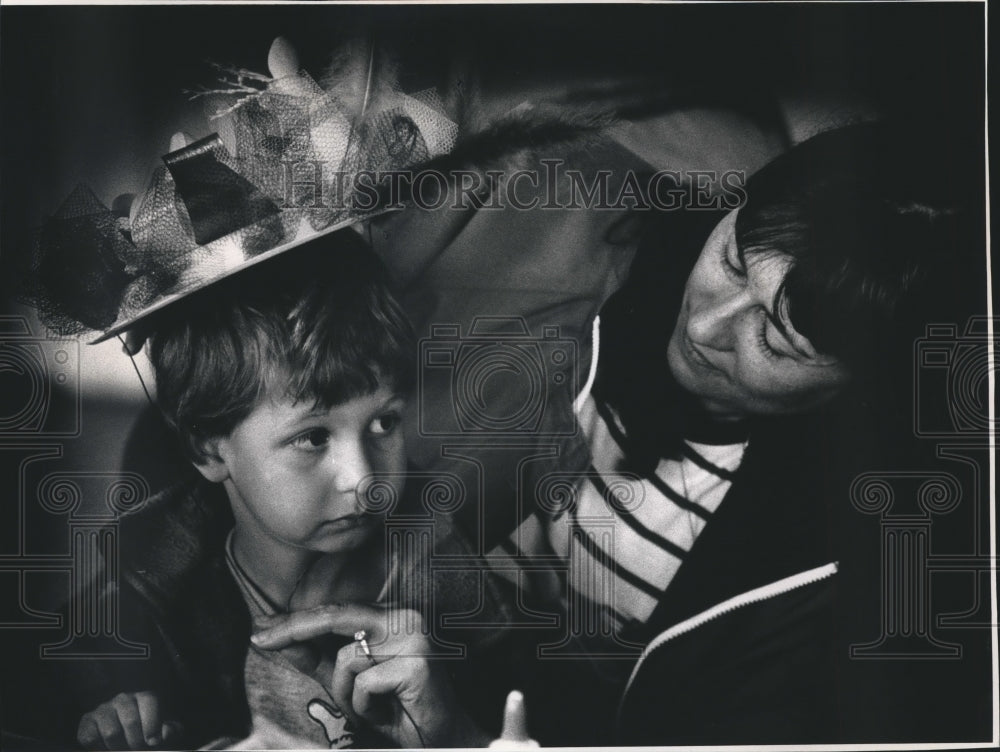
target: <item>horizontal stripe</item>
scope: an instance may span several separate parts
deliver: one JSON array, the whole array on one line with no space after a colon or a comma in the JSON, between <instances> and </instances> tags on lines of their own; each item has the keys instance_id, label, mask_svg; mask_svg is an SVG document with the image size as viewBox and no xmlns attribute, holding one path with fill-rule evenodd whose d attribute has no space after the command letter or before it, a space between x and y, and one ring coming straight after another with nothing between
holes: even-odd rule
<instances>
[{"instance_id":1,"label":"horizontal stripe","mask_svg":"<svg viewBox=\"0 0 1000 752\"><path fill-rule=\"evenodd\" d=\"M672 489L660 478L654 474L646 474L643 479L650 483L665 496L681 508L698 516L707 521L711 518L711 512L705 509L701 506L689 500L681 494Z\"/></svg>"},{"instance_id":2,"label":"horizontal stripe","mask_svg":"<svg viewBox=\"0 0 1000 752\"><path fill-rule=\"evenodd\" d=\"M614 496L592 465L589 469L592 473L589 478L595 487L615 513L617 517L638 534L679 559L683 559L687 552L680 546L657 533L647 528L628 510L616 504L611 500Z\"/></svg>"},{"instance_id":3,"label":"horizontal stripe","mask_svg":"<svg viewBox=\"0 0 1000 752\"><path fill-rule=\"evenodd\" d=\"M683 448L683 452L690 460L703 469L726 481L732 482L735 477L735 472L719 466L711 462L685 442Z\"/></svg>"},{"instance_id":4,"label":"horizontal stripe","mask_svg":"<svg viewBox=\"0 0 1000 752\"><path fill-rule=\"evenodd\" d=\"M585 593L578 590L571 583L570 588L570 601L583 602L583 607L602 612L612 619L621 627L630 626L636 624L639 620L618 611L610 604L595 601Z\"/></svg>"},{"instance_id":5,"label":"horizontal stripe","mask_svg":"<svg viewBox=\"0 0 1000 752\"><path fill-rule=\"evenodd\" d=\"M650 617L658 605L660 596L655 596L632 584L619 576L613 562L596 559L583 546L575 545L573 551L568 580L573 592L582 593L595 603L605 603L630 619L644 622Z\"/></svg>"},{"instance_id":6,"label":"horizontal stripe","mask_svg":"<svg viewBox=\"0 0 1000 752\"><path fill-rule=\"evenodd\" d=\"M611 555L600 548L593 536L588 533L576 520L574 511L571 524L574 530L582 535L573 537L578 543L578 547L585 551L590 557L596 560L617 577L653 598L659 598L663 591L633 572L616 560Z\"/></svg>"},{"instance_id":7,"label":"horizontal stripe","mask_svg":"<svg viewBox=\"0 0 1000 752\"><path fill-rule=\"evenodd\" d=\"M607 544L599 537L602 547L612 552L617 561L641 575L661 590L665 589L680 567L683 559L666 550L653 541L648 540L623 522L621 518L612 517L605 502L594 485L587 483L579 495L579 511L577 521L582 528L599 536L603 533L609 537L613 536L613 543ZM687 552L693 542L689 527L695 519L699 525L703 523L672 504L665 502L657 509L650 505L650 512L663 512L673 517L660 520L638 519L642 524L664 532L674 542ZM567 551L572 534L568 526L550 528L550 539L552 547ZM651 498L655 501L662 501L661 497Z\"/></svg>"}]
</instances>

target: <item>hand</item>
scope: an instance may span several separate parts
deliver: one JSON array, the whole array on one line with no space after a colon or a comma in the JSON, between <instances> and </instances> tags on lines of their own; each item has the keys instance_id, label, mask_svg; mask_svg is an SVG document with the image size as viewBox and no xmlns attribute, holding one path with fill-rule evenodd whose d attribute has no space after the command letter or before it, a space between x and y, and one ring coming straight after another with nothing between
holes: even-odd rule
<instances>
[{"instance_id":1,"label":"hand","mask_svg":"<svg viewBox=\"0 0 1000 752\"><path fill-rule=\"evenodd\" d=\"M162 719L160 701L156 694L146 691L131 693L121 693L83 716L78 726L77 740L86 749L139 750L158 746L176 738L182 729L179 723Z\"/></svg>"},{"instance_id":2,"label":"hand","mask_svg":"<svg viewBox=\"0 0 1000 752\"><path fill-rule=\"evenodd\" d=\"M296 665L310 672L328 688L336 704L354 721L363 721L403 747L440 746L485 746L489 739L460 708L449 678L434 656L429 643L423 633L421 617L415 611L401 610L392 611L381 607L357 604L331 604L316 608L273 617L260 624L266 628L253 635L252 640L259 648L281 651ZM335 662L311 660L301 645L331 634L350 637L363 628L367 634L372 657L365 655L359 643L352 641L337 651ZM390 623L406 626L403 630L387 629Z\"/></svg>"}]
</instances>

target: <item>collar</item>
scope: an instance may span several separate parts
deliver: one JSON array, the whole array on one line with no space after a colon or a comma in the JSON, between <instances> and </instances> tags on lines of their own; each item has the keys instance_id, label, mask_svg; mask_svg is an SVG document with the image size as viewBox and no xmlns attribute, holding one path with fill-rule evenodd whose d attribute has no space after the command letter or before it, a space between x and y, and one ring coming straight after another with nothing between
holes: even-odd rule
<instances>
[{"instance_id":1,"label":"collar","mask_svg":"<svg viewBox=\"0 0 1000 752\"><path fill-rule=\"evenodd\" d=\"M750 421L746 420L730 421L720 421L715 419L703 412L690 412L685 415L684 432L684 438L695 443L713 445L724 445L740 443L748 440L750 433Z\"/></svg>"}]
</instances>

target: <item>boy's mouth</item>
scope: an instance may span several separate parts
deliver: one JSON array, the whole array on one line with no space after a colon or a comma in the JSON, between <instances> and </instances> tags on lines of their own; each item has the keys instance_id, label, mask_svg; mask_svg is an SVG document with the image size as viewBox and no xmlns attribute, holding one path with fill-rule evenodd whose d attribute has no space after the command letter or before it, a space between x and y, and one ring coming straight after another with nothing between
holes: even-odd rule
<instances>
[{"instance_id":1,"label":"boy's mouth","mask_svg":"<svg viewBox=\"0 0 1000 752\"><path fill-rule=\"evenodd\" d=\"M352 514L326 521L321 524L322 528L328 530L346 530L370 524L373 518L371 516L362 514Z\"/></svg>"}]
</instances>

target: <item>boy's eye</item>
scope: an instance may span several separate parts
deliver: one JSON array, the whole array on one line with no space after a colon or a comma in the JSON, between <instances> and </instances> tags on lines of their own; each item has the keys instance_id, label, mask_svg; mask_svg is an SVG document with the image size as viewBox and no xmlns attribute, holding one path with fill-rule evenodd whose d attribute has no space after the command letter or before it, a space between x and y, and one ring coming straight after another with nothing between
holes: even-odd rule
<instances>
[{"instance_id":1,"label":"boy's eye","mask_svg":"<svg viewBox=\"0 0 1000 752\"><path fill-rule=\"evenodd\" d=\"M400 418L398 414L394 413L387 413L378 416L373 419L369 425L369 433L376 436L388 435L394 431L400 422Z\"/></svg>"},{"instance_id":2,"label":"boy's eye","mask_svg":"<svg viewBox=\"0 0 1000 752\"><path fill-rule=\"evenodd\" d=\"M305 449L315 449L323 446L329 441L330 435L328 430L316 428L308 431L294 438L291 443L294 447Z\"/></svg>"}]
</instances>

